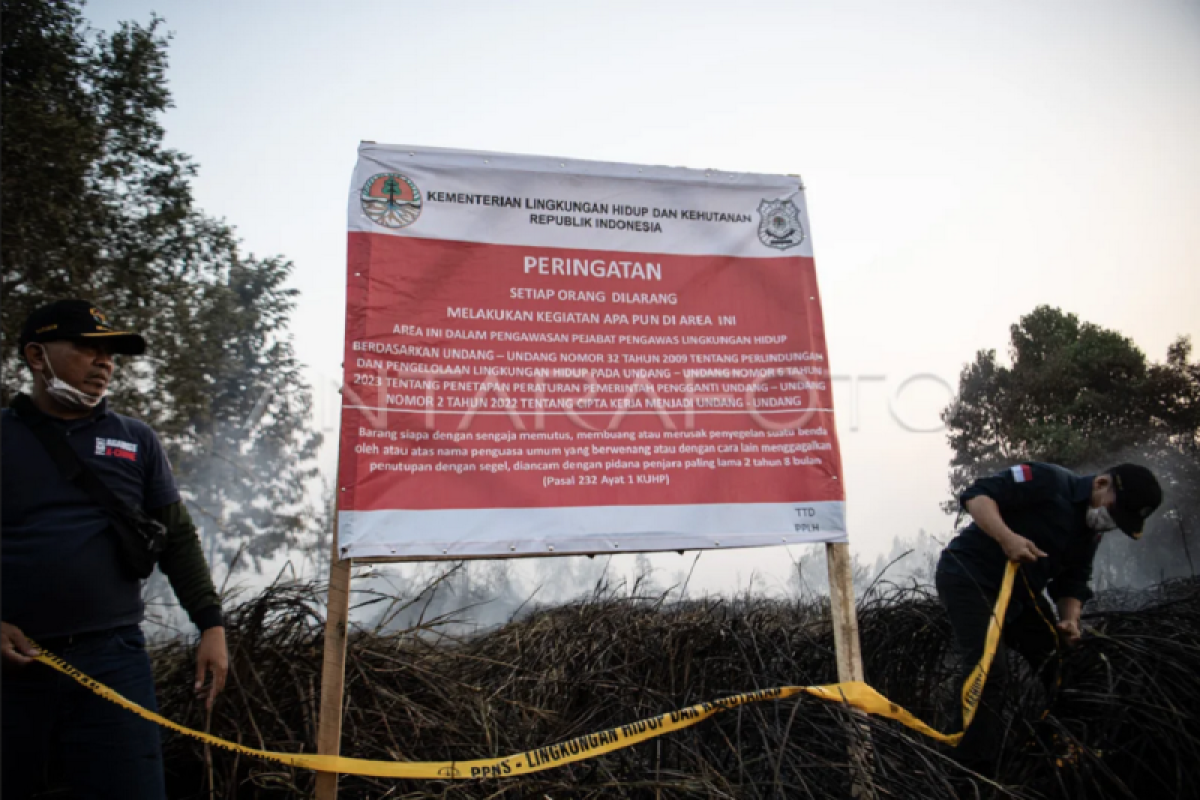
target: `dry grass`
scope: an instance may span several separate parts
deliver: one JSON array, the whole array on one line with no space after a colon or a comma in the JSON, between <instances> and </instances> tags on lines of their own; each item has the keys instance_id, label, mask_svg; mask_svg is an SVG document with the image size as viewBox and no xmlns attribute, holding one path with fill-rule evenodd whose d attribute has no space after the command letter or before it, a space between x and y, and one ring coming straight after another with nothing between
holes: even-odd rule
<instances>
[{"instance_id":1,"label":"dry grass","mask_svg":"<svg viewBox=\"0 0 1200 800\"><path fill-rule=\"evenodd\" d=\"M1022 681L998 785L973 781L949 759L947 750L889 721L863 720L815 698L761 703L727 712L699 726L602 757L518 779L420 782L343 777L341 798L850 798L849 746L868 732L873 754L871 785L878 798L979 797L1185 797L1200 780L1200 582L1190 580L1122 598L1086 620L1096 631L1066 662L1069 689L1054 698L1047 716L1035 680ZM396 632L356 631L349 640L343 754L369 759L438 761L507 755L726 695L772 686L827 683L836 680L827 607L818 601L718 600L670 603L600 593L583 602L532 611L492 631L458 640L439 633L444 619ZM231 611L228 631L233 665L229 685L211 720L212 733L260 748L315 751L322 646L324 591L313 585L277 585ZM942 730L952 725L955 682L946 620L935 599L922 589L886 587L870 593L859 609L867 678L876 688ZM217 752L209 770L201 744L168 733L165 748L173 798L265 798L308 796L314 774ZM191 645L177 641L154 652L163 713L191 727L205 727L205 713L191 695ZM1075 755L1055 764L1068 748Z\"/></svg>"}]
</instances>

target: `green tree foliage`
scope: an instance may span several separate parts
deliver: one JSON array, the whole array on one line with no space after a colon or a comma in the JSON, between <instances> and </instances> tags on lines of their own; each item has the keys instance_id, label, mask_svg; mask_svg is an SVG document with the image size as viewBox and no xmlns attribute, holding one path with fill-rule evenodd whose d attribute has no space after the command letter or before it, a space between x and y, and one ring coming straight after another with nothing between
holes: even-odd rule
<instances>
[{"instance_id":1,"label":"green tree foliage","mask_svg":"<svg viewBox=\"0 0 1200 800\"><path fill-rule=\"evenodd\" d=\"M4 296L1 394L5 403L30 380L15 346L22 320L32 308L65 296L93 297L114 323L144 332L151 347L148 356L121 362L112 392L115 408L151 423L164 439L185 496L214 558L230 561L240 551L253 564L312 535L312 515L306 500L320 438L306 428L312 400L286 331L296 293L285 285L293 265L279 257L261 259L241 254L233 228L194 207L189 181L197 170L187 156L165 147L160 116L172 104L166 81L168 39L157 17L144 24L126 23L107 35L88 30L78 0L2 0L2 214L0 286Z\"/></svg>"},{"instance_id":2,"label":"green tree foliage","mask_svg":"<svg viewBox=\"0 0 1200 800\"><path fill-rule=\"evenodd\" d=\"M994 350L981 351L961 372L958 398L942 413L953 452L949 482L955 495L976 477L1022 461L1047 461L1089 474L1126 460L1143 463L1156 470L1166 490L1164 509L1154 517L1143 542L1109 542L1101 551L1101 583L1138 583L1178 574L1193 574L1200 564L1200 363L1191 361L1191 342L1183 336L1170 346L1164 363L1152 363L1128 338L1052 307L1040 306L1011 327L1008 367L1000 363Z\"/></svg>"}]
</instances>

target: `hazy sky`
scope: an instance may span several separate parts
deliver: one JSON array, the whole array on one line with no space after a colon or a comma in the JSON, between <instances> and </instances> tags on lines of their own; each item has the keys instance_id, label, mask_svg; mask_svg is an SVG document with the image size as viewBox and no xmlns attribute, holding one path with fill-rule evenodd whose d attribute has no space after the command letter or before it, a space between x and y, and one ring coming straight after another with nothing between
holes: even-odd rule
<instances>
[{"instance_id":1,"label":"hazy sky","mask_svg":"<svg viewBox=\"0 0 1200 800\"><path fill-rule=\"evenodd\" d=\"M346 194L359 140L802 175L807 191L833 372L844 377L837 395L852 545L868 557L921 528L944 537L952 523L937 507L946 498L948 450L943 433L932 429L962 366L979 348L1005 348L1010 324L1039 304L1055 305L1129 336L1156 360L1177 334L1200 335L1200 3L1167 0L996 2L444 2L343 3L114 0L89 4L85 12L97 28L160 13L173 33L169 78L177 107L165 118L169 145L192 155L202 168L194 189L201 208L236 225L248 252L287 255L296 265L294 284L302 293L293 329L300 357L311 366L325 425L335 422L343 329ZM778 550L769 549L702 559L694 581L711 584L786 573ZM854 403L850 376L862 377Z\"/></svg>"}]
</instances>

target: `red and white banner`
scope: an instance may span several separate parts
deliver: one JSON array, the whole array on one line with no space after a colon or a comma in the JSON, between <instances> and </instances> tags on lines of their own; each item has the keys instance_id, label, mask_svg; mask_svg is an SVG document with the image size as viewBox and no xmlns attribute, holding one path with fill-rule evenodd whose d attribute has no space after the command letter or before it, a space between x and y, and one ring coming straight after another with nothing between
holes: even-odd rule
<instances>
[{"instance_id":1,"label":"red and white banner","mask_svg":"<svg viewBox=\"0 0 1200 800\"><path fill-rule=\"evenodd\" d=\"M371 144L361 145L349 197L347 318L339 479L339 543L343 558L430 558L703 549L846 540L841 465L832 412L832 389L804 194L798 178Z\"/></svg>"}]
</instances>

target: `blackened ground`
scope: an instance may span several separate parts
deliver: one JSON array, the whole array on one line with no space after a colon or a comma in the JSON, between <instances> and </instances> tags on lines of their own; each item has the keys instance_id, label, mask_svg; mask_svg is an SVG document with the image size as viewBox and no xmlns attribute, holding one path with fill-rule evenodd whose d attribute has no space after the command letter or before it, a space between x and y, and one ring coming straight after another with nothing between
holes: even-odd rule
<instances>
[{"instance_id":1,"label":"blackened ground","mask_svg":"<svg viewBox=\"0 0 1200 800\"><path fill-rule=\"evenodd\" d=\"M868 747L867 789L879 798L994 797L1029 798L1176 798L1195 796L1200 780L1200 580L1168 583L1145 592L1098 598L1100 611L1084 618L1093 633L1063 661L1064 687L1048 703L1026 672L1013 695L1008 739L996 782L983 781L957 768L947 749L890 721L869 719L815 699L764 702L730 711L687 730L618 752L523 778L452 782L342 778L340 798L851 798L850 749ZM827 605L820 601L718 600L666 604L652 599L617 598L599 593L589 601L531 612L494 630L460 640L439 634L436 621L399 633L356 632L351 637L347 663L343 755L382 760L461 760L513 754L726 695L775 686L831 683L837 679ZM228 687L211 719L211 733L252 746L279 751L315 751L322 651L322 587L278 584L231 612L228 629L232 666ZM924 589L891 587L875 591L859 605L867 682L941 730L953 729L956 682L946 619L936 600ZM172 798L276 798L310 796L314 774L217 751L208 765L202 744L165 731L168 778ZM205 728L205 712L192 696L192 645L177 641L153 652L164 714L190 727Z\"/></svg>"}]
</instances>

